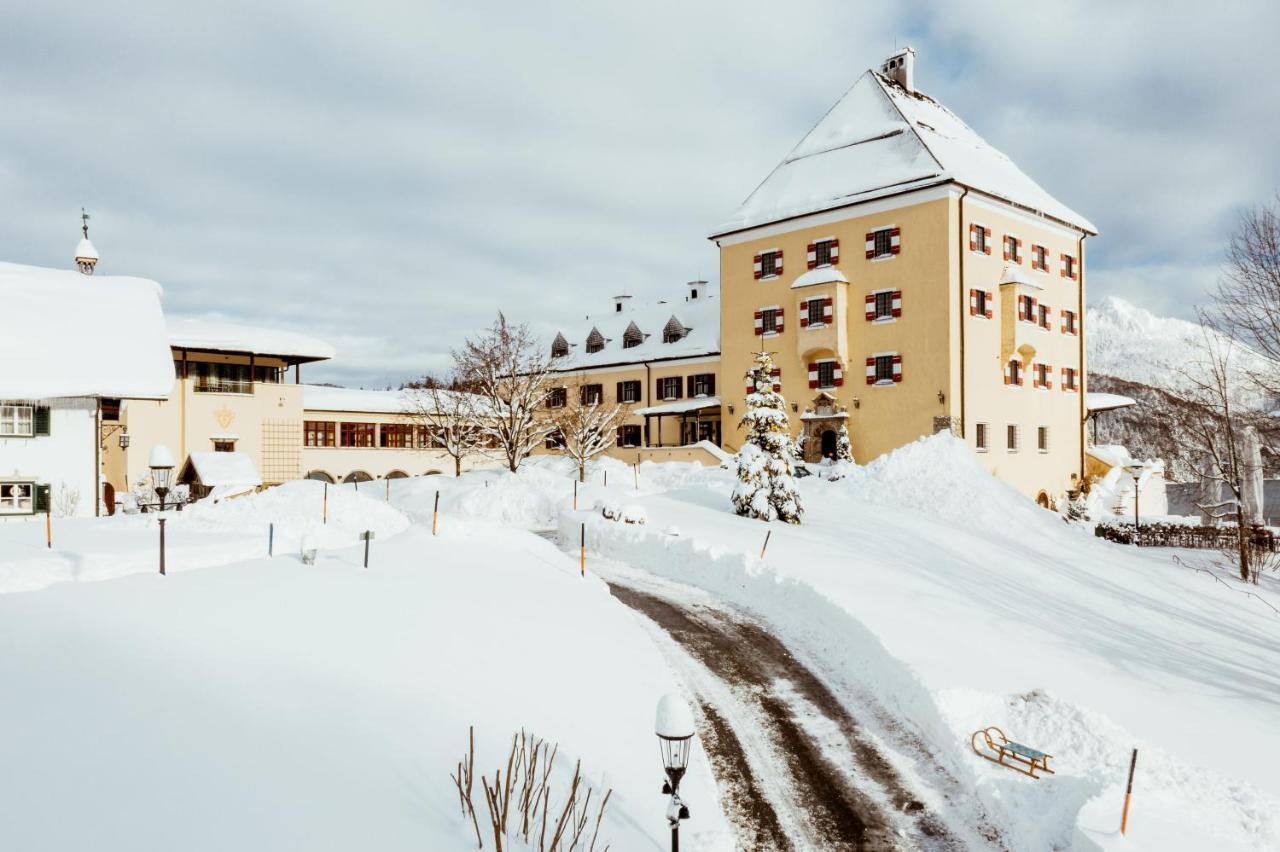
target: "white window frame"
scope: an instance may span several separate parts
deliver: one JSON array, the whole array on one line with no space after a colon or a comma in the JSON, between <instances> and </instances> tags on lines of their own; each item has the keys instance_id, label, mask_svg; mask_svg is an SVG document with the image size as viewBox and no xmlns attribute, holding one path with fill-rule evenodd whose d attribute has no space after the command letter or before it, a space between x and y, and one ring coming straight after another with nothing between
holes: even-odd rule
<instances>
[{"instance_id":1,"label":"white window frame","mask_svg":"<svg viewBox=\"0 0 1280 852\"><path fill-rule=\"evenodd\" d=\"M769 272L765 272L765 257L771 255L775 256L781 253L780 248L773 248L760 252L761 275L759 280L770 280L780 277L781 273L777 271L777 265L775 259L774 267L774 271Z\"/></svg>"},{"instance_id":2,"label":"white window frame","mask_svg":"<svg viewBox=\"0 0 1280 852\"><path fill-rule=\"evenodd\" d=\"M884 288L872 291L869 295L873 296L876 301L873 302L875 314L871 322L877 324L883 324L895 322L897 318L893 316L893 298L892 294L897 291L893 288ZM889 313L883 316L878 313L879 301L879 297L888 293L889 305Z\"/></svg>"},{"instance_id":3,"label":"white window frame","mask_svg":"<svg viewBox=\"0 0 1280 852\"><path fill-rule=\"evenodd\" d=\"M679 376L669 376L659 378L659 386L661 389L661 401L672 401L681 399L681 393L683 377ZM668 387L668 382L673 382L676 389L674 396L668 395L666 388Z\"/></svg>"},{"instance_id":4,"label":"white window frame","mask_svg":"<svg viewBox=\"0 0 1280 852\"><path fill-rule=\"evenodd\" d=\"M0 438L11 437L35 437L35 406L15 404L0 405ZM25 412L26 431L21 431L19 427L22 423L21 412Z\"/></svg>"},{"instance_id":5,"label":"white window frame","mask_svg":"<svg viewBox=\"0 0 1280 852\"><path fill-rule=\"evenodd\" d=\"M877 380L870 386L875 387L891 387L900 384L893 379L893 367L892 358L896 357L900 354L896 351L890 352L877 352L872 354L872 358L876 359L876 372ZM879 358L890 358L890 377L887 379L879 379Z\"/></svg>"},{"instance_id":6,"label":"white window frame","mask_svg":"<svg viewBox=\"0 0 1280 852\"><path fill-rule=\"evenodd\" d=\"M2 480L0 484L0 515L27 515L35 513L37 487L35 481L25 480ZM28 504L24 509L20 502L23 498L17 496L15 492L11 492L10 496L4 496L3 491L7 488L13 489L20 488L25 488L28 493L26 500Z\"/></svg>"},{"instance_id":7,"label":"white window frame","mask_svg":"<svg viewBox=\"0 0 1280 852\"><path fill-rule=\"evenodd\" d=\"M766 306L761 308L761 337L774 337L781 333L777 331L778 319L777 315L781 310L781 306L776 305ZM773 330L765 329L764 325L765 321L765 314L773 314ZM784 329L785 327L785 316L784 318Z\"/></svg>"}]
</instances>

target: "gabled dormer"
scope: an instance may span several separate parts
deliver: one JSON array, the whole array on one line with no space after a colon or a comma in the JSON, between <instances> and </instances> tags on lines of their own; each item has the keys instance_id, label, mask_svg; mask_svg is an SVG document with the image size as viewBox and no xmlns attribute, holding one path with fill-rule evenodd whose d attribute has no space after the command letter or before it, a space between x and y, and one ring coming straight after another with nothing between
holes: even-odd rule
<instances>
[{"instance_id":1,"label":"gabled dormer","mask_svg":"<svg viewBox=\"0 0 1280 852\"><path fill-rule=\"evenodd\" d=\"M646 336L639 328L633 320L629 324L623 335L623 349L632 348L639 345L644 342Z\"/></svg>"},{"instance_id":2,"label":"gabled dormer","mask_svg":"<svg viewBox=\"0 0 1280 852\"><path fill-rule=\"evenodd\" d=\"M604 349L607 340L597 328L593 327L586 340L586 352L590 354L598 352Z\"/></svg>"},{"instance_id":3,"label":"gabled dormer","mask_svg":"<svg viewBox=\"0 0 1280 852\"><path fill-rule=\"evenodd\" d=\"M569 343L562 333L558 332L552 343L551 350L552 358L566 357L569 353Z\"/></svg>"},{"instance_id":4,"label":"gabled dormer","mask_svg":"<svg viewBox=\"0 0 1280 852\"><path fill-rule=\"evenodd\" d=\"M689 334L689 329L682 324L675 315L672 315L664 327L663 332L663 343L674 343L679 341Z\"/></svg>"}]
</instances>

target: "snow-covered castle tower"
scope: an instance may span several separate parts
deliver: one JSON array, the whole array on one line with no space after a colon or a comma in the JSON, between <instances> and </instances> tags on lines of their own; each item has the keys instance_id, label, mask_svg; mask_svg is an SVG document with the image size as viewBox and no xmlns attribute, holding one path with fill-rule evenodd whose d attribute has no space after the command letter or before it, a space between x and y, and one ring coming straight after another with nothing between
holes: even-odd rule
<instances>
[{"instance_id":1,"label":"snow-covered castle tower","mask_svg":"<svg viewBox=\"0 0 1280 852\"><path fill-rule=\"evenodd\" d=\"M88 229L89 214L82 208L82 229L83 235L76 248L75 255L75 262L80 272L86 275L93 275L99 256L98 252L89 238Z\"/></svg>"}]
</instances>

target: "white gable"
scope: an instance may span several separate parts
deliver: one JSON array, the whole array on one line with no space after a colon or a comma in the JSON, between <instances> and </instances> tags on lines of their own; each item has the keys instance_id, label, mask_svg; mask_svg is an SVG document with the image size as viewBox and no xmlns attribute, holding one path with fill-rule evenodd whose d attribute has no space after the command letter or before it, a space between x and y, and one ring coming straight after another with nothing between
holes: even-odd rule
<instances>
[{"instance_id":1,"label":"white gable","mask_svg":"<svg viewBox=\"0 0 1280 852\"><path fill-rule=\"evenodd\" d=\"M920 92L911 93L873 71L866 71L741 206L733 216L714 230L715 236L919 188L955 181L1094 233L1096 229L1088 220L1061 204L945 107Z\"/></svg>"},{"instance_id":2,"label":"white gable","mask_svg":"<svg viewBox=\"0 0 1280 852\"><path fill-rule=\"evenodd\" d=\"M77 396L137 398L165 398L171 392L175 376L161 308L161 287L153 281L121 276L88 276L76 271L43 268L0 262L0 315L5 320L0 332L0 399L36 399Z\"/></svg>"}]
</instances>

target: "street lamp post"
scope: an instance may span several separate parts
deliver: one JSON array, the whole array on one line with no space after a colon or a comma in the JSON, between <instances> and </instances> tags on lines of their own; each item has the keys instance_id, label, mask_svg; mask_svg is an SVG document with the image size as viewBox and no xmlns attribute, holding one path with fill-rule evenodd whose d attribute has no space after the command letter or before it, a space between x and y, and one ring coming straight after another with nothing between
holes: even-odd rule
<instances>
[{"instance_id":1,"label":"street lamp post","mask_svg":"<svg viewBox=\"0 0 1280 852\"><path fill-rule=\"evenodd\" d=\"M689 818L689 811L679 797L678 786L686 771L695 732L691 712L686 702L677 695L667 694L660 699L657 708L655 724L655 732L659 740L660 751L667 779L662 788L663 793L671 796L666 815L671 831L671 851L679 851L679 821Z\"/></svg>"},{"instance_id":2,"label":"street lamp post","mask_svg":"<svg viewBox=\"0 0 1280 852\"><path fill-rule=\"evenodd\" d=\"M1143 470L1143 465L1129 465L1124 469L1130 474L1133 479L1134 485L1134 508L1135 530L1135 537L1140 529L1139 510L1139 483Z\"/></svg>"},{"instance_id":3,"label":"street lamp post","mask_svg":"<svg viewBox=\"0 0 1280 852\"><path fill-rule=\"evenodd\" d=\"M152 473L154 488L160 500L160 510L164 511L166 497L170 490L172 476L174 465L173 456L165 445L157 444L152 449L149 455L149 466Z\"/></svg>"}]
</instances>

